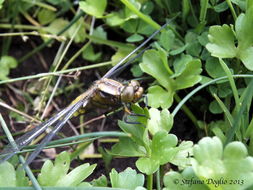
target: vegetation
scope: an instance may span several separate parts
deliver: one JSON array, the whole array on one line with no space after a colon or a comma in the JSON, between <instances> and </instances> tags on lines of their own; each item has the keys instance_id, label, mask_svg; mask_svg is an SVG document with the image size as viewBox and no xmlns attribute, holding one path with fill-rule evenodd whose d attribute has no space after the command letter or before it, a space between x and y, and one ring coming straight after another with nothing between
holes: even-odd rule
<instances>
[{"instance_id":1,"label":"vegetation","mask_svg":"<svg viewBox=\"0 0 253 190\"><path fill-rule=\"evenodd\" d=\"M31 123L39 123L53 116L57 111L58 107L63 108L101 76L112 66L117 63L164 24L169 23L153 40L141 57L137 57L128 72L124 72L120 77L127 79L134 78L140 81L145 90L147 98L131 106L131 110L135 115L128 115L126 119L117 121L121 132L114 131L113 121L109 125L110 131L98 131L99 127L92 129L82 124L90 117L85 114L72 120L78 127L72 129L72 137L63 131L59 135L61 139L50 142L46 148L68 147L59 154L52 154L56 161L45 160L42 166L35 163L31 167L21 165L25 163L23 156L34 150L42 135L9 161L0 164L0 187L11 187L16 188L32 186L36 189L46 189L64 187L68 189L112 189L116 188L141 190L146 189L216 189L249 189L253 187L253 122L252 118L253 76L253 0L247 0L184 0L180 1L174 0L85 0L80 2L67 0L0 0L1 55L0 62L0 99L1 111L0 120L3 131L0 141L3 145L25 131L18 128L20 121L23 127ZM119 119L115 112L110 112L105 115L114 121ZM97 149L88 156L87 150L97 143ZM112 165L117 161L124 166L123 170ZM103 174L96 168L105 167ZM126 162L118 161L123 158L128 158ZM95 158L90 160L83 161L86 157ZM100 145L106 142L112 145Z\"/></svg>"}]
</instances>

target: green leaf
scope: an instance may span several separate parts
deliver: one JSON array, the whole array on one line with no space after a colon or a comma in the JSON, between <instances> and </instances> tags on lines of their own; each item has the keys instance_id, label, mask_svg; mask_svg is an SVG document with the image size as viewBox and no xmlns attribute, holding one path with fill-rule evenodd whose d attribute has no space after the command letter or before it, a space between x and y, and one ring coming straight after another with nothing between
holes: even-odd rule
<instances>
[{"instance_id":1,"label":"green leaf","mask_svg":"<svg viewBox=\"0 0 253 190\"><path fill-rule=\"evenodd\" d=\"M74 37L74 42L77 43L84 42L85 38L85 30L82 28L85 28L84 23L85 22L81 19L80 19L72 25L67 31L66 33L66 37L70 38L68 39L72 38L73 34L77 31L75 30L78 30L75 36Z\"/></svg>"},{"instance_id":2,"label":"green leaf","mask_svg":"<svg viewBox=\"0 0 253 190\"><path fill-rule=\"evenodd\" d=\"M131 134L131 138L139 145L142 146L146 147L145 146L147 142L146 142L148 138L148 134L147 129L143 128L145 127L140 127L140 125L132 126L134 125L129 123L129 124L122 121L118 121L118 124L121 129L125 132Z\"/></svg>"},{"instance_id":3,"label":"green leaf","mask_svg":"<svg viewBox=\"0 0 253 190\"><path fill-rule=\"evenodd\" d=\"M43 30L49 33L57 35L56 34L58 33L65 27L68 25L69 21L65 20L61 18L57 18L59 19L56 19L52 22L51 22L49 26L43 28ZM62 34L66 36L67 34L67 32L64 32L66 33Z\"/></svg>"},{"instance_id":4,"label":"green leaf","mask_svg":"<svg viewBox=\"0 0 253 190\"><path fill-rule=\"evenodd\" d=\"M152 151L151 158L155 160L158 160L160 165L162 165L172 160L175 156L178 151L178 150L174 148L177 145L178 141L176 136L172 134L166 134L168 133L164 131L160 131L155 134L152 140L152 144L151 149Z\"/></svg>"},{"instance_id":5,"label":"green leaf","mask_svg":"<svg viewBox=\"0 0 253 190\"><path fill-rule=\"evenodd\" d=\"M133 190L138 187L141 186L141 188L144 184L144 175L142 174L136 174L138 173L134 170L130 168L128 168L122 172L119 173L114 169L113 168L109 175L110 176L110 180L113 188L121 188Z\"/></svg>"},{"instance_id":6,"label":"green leaf","mask_svg":"<svg viewBox=\"0 0 253 190\"><path fill-rule=\"evenodd\" d=\"M174 158L170 161L173 164L179 167L180 170L187 167L187 166L191 165L191 162L190 162L192 154L193 146L193 142L191 141L182 141L178 147L177 148L178 151Z\"/></svg>"},{"instance_id":7,"label":"green leaf","mask_svg":"<svg viewBox=\"0 0 253 190\"><path fill-rule=\"evenodd\" d=\"M30 185L28 177L26 177L26 174L22 166L20 166L16 171L16 186L19 187L26 187Z\"/></svg>"},{"instance_id":8,"label":"green leaf","mask_svg":"<svg viewBox=\"0 0 253 190\"><path fill-rule=\"evenodd\" d=\"M247 149L243 143L239 142L232 142L227 145L224 150L221 141L216 137L211 138L207 137L201 139L198 144L194 146L194 159L192 160L193 168L196 175L200 178L206 180L210 179L215 180L224 179L232 181L237 181L241 183L234 183L232 186L227 183L219 185L219 188L224 190L233 189L246 189L253 184L252 177L253 179L253 157L248 156ZM214 183L205 184L211 189L216 188Z\"/></svg>"},{"instance_id":9,"label":"green leaf","mask_svg":"<svg viewBox=\"0 0 253 190\"><path fill-rule=\"evenodd\" d=\"M144 156L146 155L146 151L144 147L137 144L131 139L126 137L122 137L119 142L112 147L111 151L107 151L111 154L119 156L136 157Z\"/></svg>"},{"instance_id":10,"label":"green leaf","mask_svg":"<svg viewBox=\"0 0 253 190\"><path fill-rule=\"evenodd\" d=\"M76 186L81 184L81 182L91 174L96 166L97 165L93 165L85 164L81 165L76 168L69 173L67 173L69 169L70 165L70 156L67 152L63 152L59 155L58 155L55 161L55 164L52 163L52 161L48 160L44 163L42 167L41 172L38 177L38 182L43 186Z\"/></svg>"},{"instance_id":11,"label":"green leaf","mask_svg":"<svg viewBox=\"0 0 253 190\"><path fill-rule=\"evenodd\" d=\"M76 186L78 185L92 173L96 166L96 164L91 165L88 163L87 163L79 166L74 169L69 173L57 181L56 186L67 187L72 186Z\"/></svg>"},{"instance_id":12,"label":"green leaf","mask_svg":"<svg viewBox=\"0 0 253 190\"><path fill-rule=\"evenodd\" d=\"M198 35L195 33L191 32L187 32L186 36L185 37L185 41L187 45L186 50L187 54L198 57L202 49L202 48L198 40Z\"/></svg>"},{"instance_id":13,"label":"green leaf","mask_svg":"<svg viewBox=\"0 0 253 190\"><path fill-rule=\"evenodd\" d=\"M228 25L225 24L221 26L211 26L209 30L209 34L208 37L210 42L206 45L206 47L211 54L212 56L222 58L232 58L236 56L237 52L234 42L235 40L234 34L232 30Z\"/></svg>"},{"instance_id":14,"label":"green leaf","mask_svg":"<svg viewBox=\"0 0 253 190\"><path fill-rule=\"evenodd\" d=\"M141 77L143 74L143 73L139 65L137 64L136 64L131 67L131 71L133 75L133 76L137 78L137 77Z\"/></svg>"},{"instance_id":15,"label":"green leaf","mask_svg":"<svg viewBox=\"0 0 253 190\"><path fill-rule=\"evenodd\" d=\"M108 186L108 182L106 176L103 175L98 178L91 181L92 186L99 187L107 187Z\"/></svg>"},{"instance_id":16,"label":"green leaf","mask_svg":"<svg viewBox=\"0 0 253 190\"><path fill-rule=\"evenodd\" d=\"M240 7L240 10L241 8L244 12L246 9L246 0L231 0L233 3Z\"/></svg>"},{"instance_id":17,"label":"green leaf","mask_svg":"<svg viewBox=\"0 0 253 190\"><path fill-rule=\"evenodd\" d=\"M106 40L107 38L107 32L103 29L104 28L100 26L96 28L95 29L92 34L92 36L98 37L98 38Z\"/></svg>"},{"instance_id":18,"label":"green leaf","mask_svg":"<svg viewBox=\"0 0 253 190\"><path fill-rule=\"evenodd\" d=\"M164 131L158 131L153 137L151 147L151 152L149 157L141 158L138 159L136 163L137 168L142 172L148 175L149 175L155 172L159 167L159 165L162 165L169 162L174 159L175 155L177 154L179 150L174 146L176 146L178 141L176 136L168 133Z\"/></svg>"},{"instance_id":19,"label":"green leaf","mask_svg":"<svg viewBox=\"0 0 253 190\"><path fill-rule=\"evenodd\" d=\"M100 58L102 54L101 52L95 53L92 45L89 45L82 53L82 57L87 60L95 62L96 61Z\"/></svg>"},{"instance_id":20,"label":"green leaf","mask_svg":"<svg viewBox=\"0 0 253 190\"><path fill-rule=\"evenodd\" d=\"M87 13L88 14L94 16L98 18L101 18L103 15L107 6L107 0L85 0L87 1L83 1L79 2L80 9Z\"/></svg>"},{"instance_id":21,"label":"green leaf","mask_svg":"<svg viewBox=\"0 0 253 190\"><path fill-rule=\"evenodd\" d=\"M226 75L225 72L221 66L218 59L213 57L210 57L206 60L205 69L209 75L213 78L218 78Z\"/></svg>"},{"instance_id":22,"label":"green leaf","mask_svg":"<svg viewBox=\"0 0 253 190\"><path fill-rule=\"evenodd\" d=\"M16 185L16 175L15 170L13 166L13 165L8 162L4 162L0 164L0 187L15 187Z\"/></svg>"},{"instance_id":23,"label":"green leaf","mask_svg":"<svg viewBox=\"0 0 253 190\"><path fill-rule=\"evenodd\" d=\"M175 78L181 75L186 68L187 64L194 59L191 57L193 56L182 54L179 58L175 59L174 63L173 64L174 70L174 74L169 77L174 78Z\"/></svg>"},{"instance_id":24,"label":"green leaf","mask_svg":"<svg viewBox=\"0 0 253 190\"><path fill-rule=\"evenodd\" d=\"M159 44L168 51L172 49L174 44L175 36L175 35L171 30L167 30L167 31L161 33L160 37L159 38Z\"/></svg>"},{"instance_id":25,"label":"green leaf","mask_svg":"<svg viewBox=\"0 0 253 190\"><path fill-rule=\"evenodd\" d=\"M228 5L228 3L224 1L225 2L222 2L218 4L213 7L215 12L219 13L223 12L229 8Z\"/></svg>"},{"instance_id":26,"label":"green leaf","mask_svg":"<svg viewBox=\"0 0 253 190\"><path fill-rule=\"evenodd\" d=\"M17 60L14 57L10 56L2 56L0 59L0 69L1 67L0 74L0 80L5 80L9 78L7 76L9 75L10 69L16 68L18 64Z\"/></svg>"},{"instance_id":27,"label":"green leaf","mask_svg":"<svg viewBox=\"0 0 253 190\"><path fill-rule=\"evenodd\" d=\"M155 85L148 88L148 93L147 95L149 107L150 106L154 108L162 107L163 108L168 108L172 105L173 101L173 97L175 93L174 91L166 91L161 87L157 85Z\"/></svg>"},{"instance_id":28,"label":"green leaf","mask_svg":"<svg viewBox=\"0 0 253 190\"><path fill-rule=\"evenodd\" d=\"M147 73L157 79L159 83L167 89L167 90L172 89L172 82L169 77L169 74L161 59L160 60L160 55L158 51L154 50L148 50L144 52L142 63L140 63L140 66L143 71L143 72Z\"/></svg>"},{"instance_id":29,"label":"green leaf","mask_svg":"<svg viewBox=\"0 0 253 190\"><path fill-rule=\"evenodd\" d=\"M138 42L144 39L144 37L138 34L134 34L132 35L125 40L128 42Z\"/></svg>"},{"instance_id":30,"label":"green leaf","mask_svg":"<svg viewBox=\"0 0 253 190\"><path fill-rule=\"evenodd\" d=\"M240 14L236 21L235 28L238 41L238 56L249 70L253 70L253 64L252 57L253 49L252 45L253 41L253 37L252 37L251 33L253 29L253 25L252 21L253 17L253 7L252 7L246 11L246 14Z\"/></svg>"},{"instance_id":31,"label":"green leaf","mask_svg":"<svg viewBox=\"0 0 253 190\"><path fill-rule=\"evenodd\" d=\"M214 101L213 101L209 104L209 108L210 112L214 114L218 114L223 113L223 111L221 107L219 105L215 99Z\"/></svg>"},{"instance_id":32,"label":"green leaf","mask_svg":"<svg viewBox=\"0 0 253 190\"><path fill-rule=\"evenodd\" d=\"M0 0L0 10L3 6L4 0Z\"/></svg>"},{"instance_id":33,"label":"green leaf","mask_svg":"<svg viewBox=\"0 0 253 190\"><path fill-rule=\"evenodd\" d=\"M200 74L202 71L201 67L201 63L200 60L196 59L191 60L193 61L188 62L185 69L184 70L175 80L176 85L176 89L182 89L186 88L191 87L201 81L201 77Z\"/></svg>"},{"instance_id":34,"label":"green leaf","mask_svg":"<svg viewBox=\"0 0 253 190\"><path fill-rule=\"evenodd\" d=\"M106 16L106 23L110 26L117 26L123 24L126 20L124 13L124 12L125 11L121 10L118 12L112 12Z\"/></svg>"},{"instance_id":35,"label":"green leaf","mask_svg":"<svg viewBox=\"0 0 253 190\"><path fill-rule=\"evenodd\" d=\"M160 112L158 109L152 108L149 111L150 119L148 120L147 127L148 129L153 135L160 131L164 131L169 132L169 131L172 127L173 123L173 117L169 112L167 109L164 109Z\"/></svg>"},{"instance_id":36,"label":"green leaf","mask_svg":"<svg viewBox=\"0 0 253 190\"><path fill-rule=\"evenodd\" d=\"M39 11L38 16L38 20L40 23L40 24L44 25L49 23L55 19L56 17L56 16L55 12L47 9L43 9Z\"/></svg>"},{"instance_id":37,"label":"green leaf","mask_svg":"<svg viewBox=\"0 0 253 190\"><path fill-rule=\"evenodd\" d=\"M136 162L136 166L138 169L139 170L143 173L147 174L148 175L155 173L159 168L159 161L157 160L152 159L148 158L144 158L146 157L142 158L139 158Z\"/></svg>"},{"instance_id":38,"label":"green leaf","mask_svg":"<svg viewBox=\"0 0 253 190\"><path fill-rule=\"evenodd\" d=\"M64 151L65 152L63 152L57 156L54 165L53 162L51 160L47 160L43 165L41 171L41 172L38 176L38 182L43 186L55 186L60 179L66 175L69 169L70 165L70 157L68 153Z\"/></svg>"}]
</instances>

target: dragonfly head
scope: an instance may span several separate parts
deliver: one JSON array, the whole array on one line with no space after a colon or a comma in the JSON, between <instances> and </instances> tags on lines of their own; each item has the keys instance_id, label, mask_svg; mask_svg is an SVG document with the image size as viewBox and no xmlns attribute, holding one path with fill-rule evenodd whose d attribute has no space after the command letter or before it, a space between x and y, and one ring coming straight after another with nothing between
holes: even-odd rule
<instances>
[{"instance_id":1,"label":"dragonfly head","mask_svg":"<svg viewBox=\"0 0 253 190\"><path fill-rule=\"evenodd\" d=\"M142 96L144 90L143 89L140 85L138 81L134 80L131 81L131 82L122 89L121 96L121 101L125 103L134 103L138 101Z\"/></svg>"}]
</instances>

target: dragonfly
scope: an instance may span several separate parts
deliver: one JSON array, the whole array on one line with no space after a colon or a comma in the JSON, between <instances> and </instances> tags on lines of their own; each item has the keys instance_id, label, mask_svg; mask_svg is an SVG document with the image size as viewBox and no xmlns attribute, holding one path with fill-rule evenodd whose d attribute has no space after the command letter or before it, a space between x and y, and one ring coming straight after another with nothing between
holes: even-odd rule
<instances>
[{"instance_id":1,"label":"dragonfly","mask_svg":"<svg viewBox=\"0 0 253 190\"><path fill-rule=\"evenodd\" d=\"M105 108L111 106L116 106L123 105L128 113L127 105L131 103L135 103L140 100L143 95L144 89L141 87L139 81L133 80L126 84L123 84L115 80L111 79L114 73L119 73L135 59L141 55L147 48L145 48L141 51L133 58L126 62L126 60L130 58L142 48L155 36L164 28L170 23L168 22L161 27L161 28L157 30L148 38L118 63L107 72L102 78L94 82L85 92L80 95L68 106L46 121L37 126L30 131L26 133L22 136L16 139L14 143L10 142L6 147L0 154L0 163L4 162L13 156L19 153L24 147L28 145L36 138L41 134L46 131L49 127L54 125L53 129L49 132L27 159L25 163L27 166L34 160L43 149L62 128L71 117L76 114L81 110L87 111L96 107L101 108Z\"/></svg>"}]
</instances>

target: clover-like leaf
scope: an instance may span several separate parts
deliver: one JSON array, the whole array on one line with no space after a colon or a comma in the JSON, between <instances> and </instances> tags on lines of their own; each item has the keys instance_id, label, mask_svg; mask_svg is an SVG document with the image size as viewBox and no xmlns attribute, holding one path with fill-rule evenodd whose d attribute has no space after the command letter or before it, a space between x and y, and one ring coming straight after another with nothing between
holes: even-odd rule
<instances>
[{"instance_id":1,"label":"clover-like leaf","mask_svg":"<svg viewBox=\"0 0 253 190\"><path fill-rule=\"evenodd\" d=\"M39 22L43 25L47 24L54 20L56 17L56 13L54 11L46 9L41 9L43 10L40 10L38 14L38 18Z\"/></svg>"},{"instance_id":2,"label":"clover-like leaf","mask_svg":"<svg viewBox=\"0 0 253 190\"><path fill-rule=\"evenodd\" d=\"M143 127L140 127L140 125L134 126L132 125L134 124L127 123L122 121L118 121L118 124L121 129L125 132L131 134L131 138L139 145L141 146L145 146L146 142L147 144L148 138L148 130ZM131 115L130 118L131 120Z\"/></svg>"},{"instance_id":3,"label":"clover-like leaf","mask_svg":"<svg viewBox=\"0 0 253 190\"><path fill-rule=\"evenodd\" d=\"M148 88L147 99L148 97L148 102L149 106L153 107L154 108L162 107L163 108L168 108L172 105L173 101L173 97L175 93L174 91L168 91L164 90L161 86L155 85Z\"/></svg>"},{"instance_id":4,"label":"clover-like leaf","mask_svg":"<svg viewBox=\"0 0 253 190\"><path fill-rule=\"evenodd\" d=\"M92 180L91 184L96 187L107 187L108 182L106 176L103 175L98 178L93 180Z\"/></svg>"},{"instance_id":5,"label":"clover-like leaf","mask_svg":"<svg viewBox=\"0 0 253 190\"><path fill-rule=\"evenodd\" d=\"M130 36L125 40L128 42L137 42L143 40L144 37L138 34L134 34Z\"/></svg>"},{"instance_id":6,"label":"clover-like leaf","mask_svg":"<svg viewBox=\"0 0 253 190\"><path fill-rule=\"evenodd\" d=\"M2 56L0 59L0 69L1 67L0 74L0 80L4 80L8 79L8 74L9 76L10 69L15 68L16 68L18 64L17 60L13 57L9 56Z\"/></svg>"},{"instance_id":7,"label":"clover-like leaf","mask_svg":"<svg viewBox=\"0 0 253 190\"><path fill-rule=\"evenodd\" d=\"M0 164L0 187L15 187L16 185L16 178L14 166L8 162L4 162Z\"/></svg>"},{"instance_id":8,"label":"clover-like leaf","mask_svg":"<svg viewBox=\"0 0 253 190\"><path fill-rule=\"evenodd\" d=\"M159 109L151 108L149 111L150 119L148 120L147 127L151 134L153 134L153 135L160 131L164 131L168 132L172 127L173 123L173 117L166 108L161 111L157 110Z\"/></svg>"},{"instance_id":9,"label":"clover-like leaf","mask_svg":"<svg viewBox=\"0 0 253 190\"><path fill-rule=\"evenodd\" d=\"M88 163L87 163L79 166L74 169L69 173L58 180L55 186L60 186L64 187L75 186L79 185L85 179L92 173L96 166L96 164L91 165Z\"/></svg>"},{"instance_id":10,"label":"clover-like leaf","mask_svg":"<svg viewBox=\"0 0 253 190\"><path fill-rule=\"evenodd\" d=\"M253 25L252 21L253 17L253 7L249 7L246 12L246 14L240 14L236 21L235 26L235 32L227 25L218 26L214 26L210 27L208 36L210 43L207 44L206 47L212 56L220 58L231 58L236 57L240 59L248 70L253 70L253 49L252 45L253 41L253 37L251 33L253 29ZM235 37L234 32L238 41L238 47L235 46Z\"/></svg>"},{"instance_id":11,"label":"clover-like leaf","mask_svg":"<svg viewBox=\"0 0 253 190\"><path fill-rule=\"evenodd\" d=\"M144 52L142 63L140 63L140 66L143 71L144 72L152 76L164 87L168 90L173 88L173 79L172 81L169 77L170 75L167 69L161 59L160 56L159 52L155 50L148 50Z\"/></svg>"},{"instance_id":12,"label":"clover-like leaf","mask_svg":"<svg viewBox=\"0 0 253 190\"><path fill-rule=\"evenodd\" d=\"M88 14L94 16L98 18L101 18L103 15L107 5L107 0L85 0L87 1L83 1L79 2L80 9L87 13Z\"/></svg>"},{"instance_id":13,"label":"clover-like leaf","mask_svg":"<svg viewBox=\"0 0 253 190\"><path fill-rule=\"evenodd\" d=\"M54 186L60 178L61 178L66 175L69 169L70 165L70 158L68 153L66 152L62 152L61 154L57 156L54 165L53 162L51 160L47 160L43 165L41 171L41 172L38 177L38 179L39 183L43 186Z\"/></svg>"},{"instance_id":14,"label":"clover-like leaf","mask_svg":"<svg viewBox=\"0 0 253 190\"><path fill-rule=\"evenodd\" d=\"M201 67L201 63L199 59L194 59L190 61L189 61L186 66L184 70L175 80L176 89L182 89L186 88L191 87L201 81L202 77L201 78L200 74L202 71Z\"/></svg>"},{"instance_id":15,"label":"clover-like leaf","mask_svg":"<svg viewBox=\"0 0 253 190\"><path fill-rule=\"evenodd\" d=\"M216 78L220 77L225 76L225 73L223 69L220 64L218 59L213 57L210 57L206 60L205 69L207 72L212 78Z\"/></svg>"},{"instance_id":16,"label":"clover-like leaf","mask_svg":"<svg viewBox=\"0 0 253 190\"><path fill-rule=\"evenodd\" d=\"M19 187L25 187L29 186L29 180L27 176L26 178L26 172L24 171L23 166L19 166L17 170L16 171L16 186Z\"/></svg>"},{"instance_id":17,"label":"clover-like leaf","mask_svg":"<svg viewBox=\"0 0 253 190\"><path fill-rule=\"evenodd\" d=\"M140 171L149 175L155 172L159 167L159 165L162 165L171 161L175 156L178 152L178 149L174 146L176 146L178 141L176 136L171 134L169 134L165 131L158 131L153 137L151 145L150 155L147 156L149 157L140 158L137 160L136 165L137 167Z\"/></svg>"},{"instance_id":18,"label":"clover-like leaf","mask_svg":"<svg viewBox=\"0 0 253 190\"><path fill-rule=\"evenodd\" d=\"M231 27L225 24L221 26L211 26L209 30L209 34L208 36L210 43L207 44L206 47L211 54L212 56L222 58L232 58L236 56L237 52L234 42L235 41L235 37Z\"/></svg>"},{"instance_id":19,"label":"clover-like leaf","mask_svg":"<svg viewBox=\"0 0 253 190\"><path fill-rule=\"evenodd\" d=\"M139 158L136 162L136 166L138 169L139 170L143 173L147 174L148 175L155 173L158 169L160 165L158 160L155 160L150 158L142 157L143 158Z\"/></svg>"},{"instance_id":20,"label":"clover-like leaf","mask_svg":"<svg viewBox=\"0 0 253 190\"><path fill-rule=\"evenodd\" d=\"M177 145L178 141L178 140L176 136L172 134L168 134L168 133L164 131L160 131L155 134L152 140L152 144L151 149L152 153L151 158L155 160L159 160L160 165L162 165L172 160L178 151L176 148L173 148Z\"/></svg>"},{"instance_id":21,"label":"clover-like leaf","mask_svg":"<svg viewBox=\"0 0 253 190\"><path fill-rule=\"evenodd\" d=\"M100 58L102 54L101 52L95 53L92 45L89 45L82 53L82 57L87 60L92 61L94 62Z\"/></svg>"},{"instance_id":22,"label":"clover-like leaf","mask_svg":"<svg viewBox=\"0 0 253 190\"><path fill-rule=\"evenodd\" d=\"M160 37L159 38L159 44L168 51L172 49L174 44L175 36L175 35L171 30L167 30L167 31L161 33Z\"/></svg>"},{"instance_id":23,"label":"clover-like leaf","mask_svg":"<svg viewBox=\"0 0 253 190\"><path fill-rule=\"evenodd\" d=\"M111 151L107 151L111 154L121 156L136 157L145 156L146 152L146 151L143 146L141 146L136 143L131 139L127 137L122 137L119 142L112 147Z\"/></svg>"},{"instance_id":24,"label":"clover-like leaf","mask_svg":"<svg viewBox=\"0 0 253 190\"><path fill-rule=\"evenodd\" d=\"M215 183L212 183L221 179L226 180L227 181L219 185L220 188L225 190L232 189L246 189L253 184L252 177L253 179L253 158L248 155L245 145L240 142L232 142L227 145L224 150L221 141L217 137L209 138L211 137L206 137L200 140L198 144L194 146L194 159L192 161L194 171L197 176L202 179L206 180L206 185L211 189L215 189ZM231 181L236 181L236 183L230 184Z\"/></svg>"},{"instance_id":25,"label":"clover-like leaf","mask_svg":"<svg viewBox=\"0 0 253 190\"><path fill-rule=\"evenodd\" d=\"M175 156L170 162L175 165L179 167L180 169L185 168L190 165L191 165L190 160L191 159L190 156L192 156L193 152L192 154L193 146L193 142L191 141L182 141L177 148L178 150L177 154Z\"/></svg>"},{"instance_id":26,"label":"clover-like leaf","mask_svg":"<svg viewBox=\"0 0 253 190\"><path fill-rule=\"evenodd\" d=\"M236 34L238 41L238 56L249 70L253 70L253 60L252 62L253 55L252 57L253 49L252 45L253 41L253 38L251 33L253 29L253 25L252 21L253 17L253 7L250 7L246 12L246 14L242 14L237 18L235 26Z\"/></svg>"},{"instance_id":27,"label":"clover-like leaf","mask_svg":"<svg viewBox=\"0 0 253 190\"><path fill-rule=\"evenodd\" d=\"M141 188L144 184L144 175L142 174L137 174L136 170L130 169L132 168L128 168L122 172L119 173L114 169L113 168L109 175L110 176L110 180L113 188L121 188L133 190L139 186L141 186Z\"/></svg>"},{"instance_id":28,"label":"clover-like leaf","mask_svg":"<svg viewBox=\"0 0 253 190\"><path fill-rule=\"evenodd\" d=\"M69 169L70 165L70 156L67 152L63 152L59 155L58 155L56 159L54 165L52 161L48 160L46 161L42 167L41 172L38 177L38 181L40 185L47 186L76 186L80 184L86 178L90 175L96 166L97 165L82 164L84 165L79 166L73 170L69 173L67 173Z\"/></svg>"},{"instance_id":29,"label":"clover-like leaf","mask_svg":"<svg viewBox=\"0 0 253 190\"><path fill-rule=\"evenodd\" d=\"M19 167L15 172L15 169L13 165L11 163L7 162L4 162L0 164L0 187L16 187L29 186L29 181L27 177L26 178L25 173L22 167Z\"/></svg>"}]
</instances>

